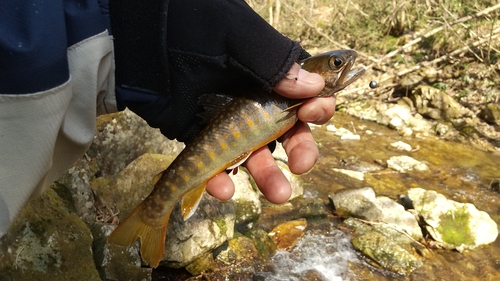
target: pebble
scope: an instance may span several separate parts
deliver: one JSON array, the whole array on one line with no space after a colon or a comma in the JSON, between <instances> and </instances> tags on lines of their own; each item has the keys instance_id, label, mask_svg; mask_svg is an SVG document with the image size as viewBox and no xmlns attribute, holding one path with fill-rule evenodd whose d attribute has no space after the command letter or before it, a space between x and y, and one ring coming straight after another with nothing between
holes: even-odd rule
<instances>
[{"instance_id":1,"label":"pebble","mask_svg":"<svg viewBox=\"0 0 500 281\"><path fill-rule=\"evenodd\" d=\"M391 143L390 145L395 148L399 150L407 151L411 151L412 149L411 145L410 145L406 143L401 141L396 141L398 142Z\"/></svg>"}]
</instances>

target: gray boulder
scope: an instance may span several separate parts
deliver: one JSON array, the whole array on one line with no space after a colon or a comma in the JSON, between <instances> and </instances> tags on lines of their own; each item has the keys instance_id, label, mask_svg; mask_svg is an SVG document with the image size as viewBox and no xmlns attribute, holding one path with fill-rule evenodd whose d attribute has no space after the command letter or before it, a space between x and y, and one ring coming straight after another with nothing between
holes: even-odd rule
<instances>
[{"instance_id":1,"label":"gray boulder","mask_svg":"<svg viewBox=\"0 0 500 281\"><path fill-rule=\"evenodd\" d=\"M335 209L339 215L346 217L354 217L373 222L381 222L386 224L409 235L418 241L423 238L422 232L414 215L404 209L404 207L391 199L383 196L376 197L374 190L369 187L341 192L328 196L333 204Z\"/></svg>"}]
</instances>

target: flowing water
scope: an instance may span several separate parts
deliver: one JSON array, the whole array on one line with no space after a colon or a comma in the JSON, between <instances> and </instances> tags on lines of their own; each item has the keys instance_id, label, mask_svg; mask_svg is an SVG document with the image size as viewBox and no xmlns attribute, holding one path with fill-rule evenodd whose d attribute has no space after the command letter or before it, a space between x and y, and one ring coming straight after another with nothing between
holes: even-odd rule
<instances>
[{"instance_id":1,"label":"flowing water","mask_svg":"<svg viewBox=\"0 0 500 281\"><path fill-rule=\"evenodd\" d=\"M375 123L357 119L339 112L331 122L338 128L342 127L355 132L361 136L360 140L342 140L323 126L314 128L314 135L320 146L321 158L313 170L303 177L305 181L305 196L321 198L328 205L328 195L343 189L354 189L368 186L373 187L377 195L387 196L396 200L400 194L406 194L407 188L418 187L436 191L455 201L474 204L479 210L487 212L496 223L500 225L500 193L491 186L494 181L500 178L500 155L478 150L466 144L445 141L432 137L402 137L396 131ZM279 270L271 276L266 276L265 280L455 280L500 280L500 239L489 245L476 250L462 253L445 250L432 250L432 257L424 259L424 266L418 269L408 278L392 274L368 264L364 258L356 254L345 236L333 227L326 229L307 232L305 237L291 253L278 252L273 261ZM400 173L386 168L386 160L396 155L407 155L426 164L431 171ZM343 169L364 172L364 180L352 178L333 169ZM398 141L402 141L412 146L413 150L409 152L396 150L390 144ZM308 271L316 271L322 279L307 278Z\"/></svg>"}]
</instances>

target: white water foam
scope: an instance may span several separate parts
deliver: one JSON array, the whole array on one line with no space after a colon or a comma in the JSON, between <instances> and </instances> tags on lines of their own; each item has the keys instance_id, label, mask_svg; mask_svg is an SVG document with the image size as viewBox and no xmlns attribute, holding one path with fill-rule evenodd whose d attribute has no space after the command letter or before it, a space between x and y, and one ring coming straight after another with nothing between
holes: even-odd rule
<instances>
[{"instance_id":1,"label":"white water foam","mask_svg":"<svg viewBox=\"0 0 500 281\"><path fill-rule=\"evenodd\" d=\"M339 230L333 230L326 234L321 234L317 231L308 231L291 252L280 250L275 254L271 260L275 267L275 272L263 272L259 274L259 280L274 281L282 281L286 280L295 281L304 280L305 275L311 271L315 271L316 275L322 277L323 280L328 281L347 280L356 279L354 274L349 267L349 263L363 263L358 258L351 244L348 236Z\"/></svg>"}]
</instances>

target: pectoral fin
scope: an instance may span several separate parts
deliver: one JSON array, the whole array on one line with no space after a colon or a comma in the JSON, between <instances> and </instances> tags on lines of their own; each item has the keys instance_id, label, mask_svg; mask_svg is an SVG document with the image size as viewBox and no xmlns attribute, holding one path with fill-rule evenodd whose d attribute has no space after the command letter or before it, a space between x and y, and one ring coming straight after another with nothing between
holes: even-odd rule
<instances>
[{"instance_id":1,"label":"pectoral fin","mask_svg":"<svg viewBox=\"0 0 500 281\"><path fill-rule=\"evenodd\" d=\"M181 203L181 210L183 217L184 220L186 220L192 216L196 210L199 204L205 190L205 188L206 184L204 183L187 192L182 198Z\"/></svg>"}]
</instances>

